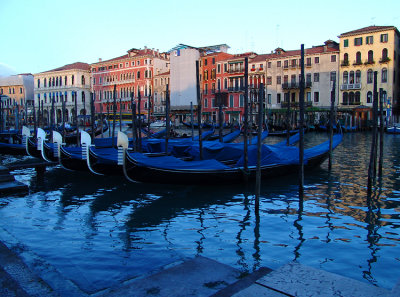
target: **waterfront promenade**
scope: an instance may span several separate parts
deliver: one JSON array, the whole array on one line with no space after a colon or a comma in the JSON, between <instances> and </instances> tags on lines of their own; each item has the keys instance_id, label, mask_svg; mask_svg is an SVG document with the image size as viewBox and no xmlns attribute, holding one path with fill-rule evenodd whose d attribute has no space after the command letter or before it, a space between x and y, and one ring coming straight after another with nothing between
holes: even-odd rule
<instances>
[{"instance_id":1,"label":"waterfront promenade","mask_svg":"<svg viewBox=\"0 0 400 297\"><path fill-rule=\"evenodd\" d=\"M36 264L34 273L24 262L19 255L0 242L0 296L10 297L51 296L99 296L111 296L115 297L130 296L212 296L220 297L231 296L241 297L252 296L325 296L380 297L400 296L400 281L391 291L381 288L293 262L289 263L274 271L264 267L249 275L243 275L237 270L229 266L201 256L176 262L158 269L154 273L135 279L126 281L92 294L87 294L71 281L64 279L62 275L44 261Z\"/></svg>"}]
</instances>

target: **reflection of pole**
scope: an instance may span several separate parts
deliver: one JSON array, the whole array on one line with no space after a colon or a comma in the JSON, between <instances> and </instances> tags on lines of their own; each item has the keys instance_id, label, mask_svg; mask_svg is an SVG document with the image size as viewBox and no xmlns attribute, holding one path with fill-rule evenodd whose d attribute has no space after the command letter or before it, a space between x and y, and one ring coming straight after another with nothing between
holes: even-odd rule
<instances>
[{"instance_id":1,"label":"reflection of pole","mask_svg":"<svg viewBox=\"0 0 400 297\"><path fill-rule=\"evenodd\" d=\"M290 133L291 128L290 127L291 123L290 116L291 111L290 110L290 91L288 91L287 96L287 106L286 123L286 130L287 128L286 135L286 144L288 147L289 143Z\"/></svg>"},{"instance_id":2,"label":"reflection of pole","mask_svg":"<svg viewBox=\"0 0 400 297\"><path fill-rule=\"evenodd\" d=\"M193 103L191 100L190 104L191 114L191 126L192 140L194 140L194 125L193 110Z\"/></svg>"},{"instance_id":3,"label":"reflection of pole","mask_svg":"<svg viewBox=\"0 0 400 297\"><path fill-rule=\"evenodd\" d=\"M151 106L151 89L149 90L148 103L148 122L147 127L149 131L150 128L150 122Z\"/></svg>"},{"instance_id":4,"label":"reflection of pole","mask_svg":"<svg viewBox=\"0 0 400 297\"><path fill-rule=\"evenodd\" d=\"M50 123L50 136L52 139L53 133L53 131L55 123L54 119L55 105L55 95L54 92L52 98L51 102L51 106Z\"/></svg>"},{"instance_id":5,"label":"reflection of pole","mask_svg":"<svg viewBox=\"0 0 400 297\"><path fill-rule=\"evenodd\" d=\"M371 146L370 159L369 167L368 172L368 187L367 185L368 192L370 195L372 188L372 179L374 179L376 175L376 136L377 129L376 120L378 100L377 87L377 71L374 71L374 75L373 96L373 129Z\"/></svg>"},{"instance_id":6,"label":"reflection of pole","mask_svg":"<svg viewBox=\"0 0 400 297\"><path fill-rule=\"evenodd\" d=\"M101 132L101 138L105 137L104 136L103 133L104 135L104 129L103 131L104 124L103 126L104 122L103 109L102 99L101 96L101 92L100 95L100 116Z\"/></svg>"},{"instance_id":7,"label":"reflection of pole","mask_svg":"<svg viewBox=\"0 0 400 297\"><path fill-rule=\"evenodd\" d=\"M94 142L95 134L95 116L94 99L94 93L92 92L90 92L90 98L91 116L91 123L92 139Z\"/></svg>"},{"instance_id":8,"label":"reflection of pole","mask_svg":"<svg viewBox=\"0 0 400 297\"><path fill-rule=\"evenodd\" d=\"M119 118L120 126L119 131L122 131L122 97L120 93L119 108L120 109Z\"/></svg>"},{"instance_id":9,"label":"reflection of pole","mask_svg":"<svg viewBox=\"0 0 400 297\"><path fill-rule=\"evenodd\" d=\"M65 96L61 95L62 109L62 138L63 138L62 142L64 142L65 137L66 133L65 126L65 102L64 97Z\"/></svg>"},{"instance_id":10,"label":"reflection of pole","mask_svg":"<svg viewBox=\"0 0 400 297\"><path fill-rule=\"evenodd\" d=\"M139 88L138 97L138 115L139 119L138 120L138 134L139 148L139 152L141 152L142 145L141 132L142 131L141 124L142 120L141 111L141 95L140 90Z\"/></svg>"},{"instance_id":11,"label":"reflection of pole","mask_svg":"<svg viewBox=\"0 0 400 297\"><path fill-rule=\"evenodd\" d=\"M132 138L134 142L134 146L133 146L135 151L137 151L137 143L136 126L136 105L134 102L134 94L135 93L131 92L131 112L132 130Z\"/></svg>"},{"instance_id":12,"label":"reflection of pole","mask_svg":"<svg viewBox=\"0 0 400 297\"><path fill-rule=\"evenodd\" d=\"M216 98L218 98L219 110L219 142L223 143L223 138L222 134L223 126L222 128L223 122L223 118L222 120L223 115L222 110L222 100L223 96L220 91L216 94Z\"/></svg>"}]
</instances>

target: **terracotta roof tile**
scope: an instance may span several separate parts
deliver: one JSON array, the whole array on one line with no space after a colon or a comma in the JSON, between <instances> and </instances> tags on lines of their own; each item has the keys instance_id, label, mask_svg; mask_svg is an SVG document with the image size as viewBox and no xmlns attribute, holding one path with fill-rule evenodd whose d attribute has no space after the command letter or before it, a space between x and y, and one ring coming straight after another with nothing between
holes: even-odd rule
<instances>
[{"instance_id":1,"label":"terracotta roof tile","mask_svg":"<svg viewBox=\"0 0 400 297\"><path fill-rule=\"evenodd\" d=\"M68 64L61 67L60 67L50 70L42 72L41 73L51 72L69 70L90 70L90 65L86 63L80 62L75 62L77 63Z\"/></svg>"},{"instance_id":2,"label":"terracotta roof tile","mask_svg":"<svg viewBox=\"0 0 400 297\"><path fill-rule=\"evenodd\" d=\"M392 26L370 26L366 27L351 31L344 33L343 33L338 37L361 34L370 32L385 31L383 30L393 29L397 30L396 27Z\"/></svg>"}]
</instances>

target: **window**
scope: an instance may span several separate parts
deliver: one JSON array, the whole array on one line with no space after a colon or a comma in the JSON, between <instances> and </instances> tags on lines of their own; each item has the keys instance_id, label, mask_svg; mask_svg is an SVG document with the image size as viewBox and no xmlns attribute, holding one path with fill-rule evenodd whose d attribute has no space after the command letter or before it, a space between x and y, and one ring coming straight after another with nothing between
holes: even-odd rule
<instances>
[{"instance_id":1,"label":"window","mask_svg":"<svg viewBox=\"0 0 400 297\"><path fill-rule=\"evenodd\" d=\"M291 83L294 84L296 83L296 75L294 74L295 75L291 75Z\"/></svg>"},{"instance_id":2,"label":"window","mask_svg":"<svg viewBox=\"0 0 400 297\"><path fill-rule=\"evenodd\" d=\"M234 107L234 99L233 94L230 94L229 101L229 105L230 107Z\"/></svg>"},{"instance_id":3,"label":"window","mask_svg":"<svg viewBox=\"0 0 400 297\"><path fill-rule=\"evenodd\" d=\"M367 94L367 103L372 103L372 93L370 90Z\"/></svg>"},{"instance_id":4,"label":"window","mask_svg":"<svg viewBox=\"0 0 400 297\"><path fill-rule=\"evenodd\" d=\"M292 103L296 102L296 93L292 92L294 93L291 93L291 98L292 96L291 101Z\"/></svg>"},{"instance_id":5,"label":"window","mask_svg":"<svg viewBox=\"0 0 400 297\"><path fill-rule=\"evenodd\" d=\"M84 85L85 85L85 79L84 75L82 75L81 80L81 84Z\"/></svg>"},{"instance_id":6,"label":"window","mask_svg":"<svg viewBox=\"0 0 400 297\"><path fill-rule=\"evenodd\" d=\"M277 67L281 67L281 61L277 61Z\"/></svg>"},{"instance_id":7,"label":"window","mask_svg":"<svg viewBox=\"0 0 400 297\"><path fill-rule=\"evenodd\" d=\"M311 92L307 92L306 95L306 102L311 102Z\"/></svg>"},{"instance_id":8,"label":"window","mask_svg":"<svg viewBox=\"0 0 400 297\"><path fill-rule=\"evenodd\" d=\"M336 55L331 55L331 62L336 62Z\"/></svg>"},{"instance_id":9,"label":"window","mask_svg":"<svg viewBox=\"0 0 400 297\"><path fill-rule=\"evenodd\" d=\"M132 61L131 64L131 66L135 66L135 61Z\"/></svg>"},{"instance_id":10,"label":"window","mask_svg":"<svg viewBox=\"0 0 400 297\"><path fill-rule=\"evenodd\" d=\"M360 38L354 38L354 45L357 46L361 46L362 44L362 37L358 37Z\"/></svg>"},{"instance_id":11,"label":"window","mask_svg":"<svg viewBox=\"0 0 400 297\"><path fill-rule=\"evenodd\" d=\"M348 47L348 39L345 39L344 42L344 47Z\"/></svg>"},{"instance_id":12,"label":"window","mask_svg":"<svg viewBox=\"0 0 400 297\"><path fill-rule=\"evenodd\" d=\"M354 84L354 71L350 71L349 80L349 84Z\"/></svg>"},{"instance_id":13,"label":"window","mask_svg":"<svg viewBox=\"0 0 400 297\"><path fill-rule=\"evenodd\" d=\"M217 81L217 88L219 92L221 89L221 81L219 78Z\"/></svg>"},{"instance_id":14,"label":"window","mask_svg":"<svg viewBox=\"0 0 400 297\"><path fill-rule=\"evenodd\" d=\"M290 61L286 60L284 62L284 68L288 68L288 64L289 62Z\"/></svg>"},{"instance_id":15,"label":"window","mask_svg":"<svg viewBox=\"0 0 400 297\"><path fill-rule=\"evenodd\" d=\"M314 92L314 102L318 103L319 101L319 92Z\"/></svg>"},{"instance_id":16,"label":"window","mask_svg":"<svg viewBox=\"0 0 400 297\"><path fill-rule=\"evenodd\" d=\"M267 97L267 103L270 104L271 104L271 94L268 94Z\"/></svg>"},{"instance_id":17,"label":"window","mask_svg":"<svg viewBox=\"0 0 400 297\"><path fill-rule=\"evenodd\" d=\"M278 76L276 77L277 85L279 85L281 84L281 76Z\"/></svg>"},{"instance_id":18,"label":"window","mask_svg":"<svg viewBox=\"0 0 400 297\"><path fill-rule=\"evenodd\" d=\"M225 63L224 66L224 72L226 73L228 71L227 68L227 63Z\"/></svg>"},{"instance_id":19,"label":"window","mask_svg":"<svg viewBox=\"0 0 400 297\"><path fill-rule=\"evenodd\" d=\"M343 57L344 62L347 62L348 64L348 53L345 53Z\"/></svg>"},{"instance_id":20,"label":"window","mask_svg":"<svg viewBox=\"0 0 400 297\"><path fill-rule=\"evenodd\" d=\"M296 67L297 63L297 60L296 59L292 59L291 62L291 67Z\"/></svg>"},{"instance_id":21,"label":"window","mask_svg":"<svg viewBox=\"0 0 400 297\"><path fill-rule=\"evenodd\" d=\"M356 64L362 64L361 57L361 52L357 52L356 55Z\"/></svg>"},{"instance_id":22,"label":"window","mask_svg":"<svg viewBox=\"0 0 400 297\"><path fill-rule=\"evenodd\" d=\"M271 85L272 83L272 77L270 76L268 76L266 81L267 85Z\"/></svg>"},{"instance_id":23,"label":"window","mask_svg":"<svg viewBox=\"0 0 400 297\"><path fill-rule=\"evenodd\" d=\"M217 72L218 74L221 73L221 64L217 64Z\"/></svg>"},{"instance_id":24,"label":"window","mask_svg":"<svg viewBox=\"0 0 400 297\"><path fill-rule=\"evenodd\" d=\"M279 93L277 93L277 102L278 104L281 103L281 94Z\"/></svg>"},{"instance_id":25,"label":"window","mask_svg":"<svg viewBox=\"0 0 400 297\"><path fill-rule=\"evenodd\" d=\"M215 65L215 57L213 57L212 60L212 64Z\"/></svg>"},{"instance_id":26,"label":"window","mask_svg":"<svg viewBox=\"0 0 400 297\"><path fill-rule=\"evenodd\" d=\"M367 36L366 39L366 44L373 44L373 36Z\"/></svg>"},{"instance_id":27,"label":"window","mask_svg":"<svg viewBox=\"0 0 400 297\"><path fill-rule=\"evenodd\" d=\"M288 75L284 75L284 83L287 84L288 82Z\"/></svg>"},{"instance_id":28,"label":"window","mask_svg":"<svg viewBox=\"0 0 400 297\"><path fill-rule=\"evenodd\" d=\"M330 80L331 82L336 81L336 71L331 71L330 74Z\"/></svg>"},{"instance_id":29,"label":"window","mask_svg":"<svg viewBox=\"0 0 400 297\"><path fill-rule=\"evenodd\" d=\"M267 66L268 64L268 66L266 67L271 68L272 64L271 62L268 62ZM262 67L263 64L260 64L260 70L264 69L263 68L263 65Z\"/></svg>"},{"instance_id":30,"label":"window","mask_svg":"<svg viewBox=\"0 0 400 297\"><path fill-rule=\"evenodd\" d=\"M388 34L381 34L380 37L380 41L381 43L385 43L388 42Z\"/></svg>"},{"instance_id":31,"label":"window","mask_svg":"<svg viewBox=\"0 0 400 297\"><path fill-rule=\"evenodd\" d=\"M355 83L357 84L361 83L361 71L359 70L356 71Z\"/></svg>"},{"instance_id":32,"label":"window","mask_svg":"<svg viewBox=\"0 0 400 297\"><path fill-rule=\"evenodd\" d=\"M311 83L311 73L307 73L306 76L306 83Z\"/></svg>"},{"instance_id":33,"label":"window","mask_svg":"<svg viewBox=\"0 0 400 297\"><path fill-rule=\"evenodd\" d=\"M370 64L374 63L373 55L373 51L371 50L369 51L368 52L368 63Z\"/></svg>"},{"instance_id":34,"label":"window","mask_svg":"<svg viewBox=\"0 0 400 297\"><path fill-rule=\"evenodd\" d=\"M40 79L38 79L37 82L37 88L40 88Z\"/></svg>"},{"instance_id":35,"label":"window","mask_svg":"<svg viewBox=\"0 0 400 297\"><path fill-rule=\"evenodd\" d=\"M243 107L244 105L244 96L245 95L241 94L239 96L239 107Z\"/></svg>"},{"instance_id":36,"label":"window","mask_svg":"<svg viewBox=\"0 0 400 297\"><path fill-rule=\"evenodd\" d=\"M311 57L308 57L306 60L306 66L311 66Z\"/></svg>"},{"instance_id":37,"label":"window","mask_svg":"<svg viewBox=\"0 0 400 297\"><path fill-rule=\"evenodd\" d=\"M208 108L208 99L206 99L208 98L204 99L204 107L207 108Z\"/></svg>"},{"instance_id":38,"label":"window","mask_svg":"<svg viewBox=\"0 0 400 297\"><path fill-rule=\"evenodd\" d=\"M387 81L387 70L388 69L384 68L383 67L381 77L381 81L382 83L386 83Z\"/></svg>"},{"instance_id":39,"label":"window","mask_svg":"<svg viewBox=\"0 0 400 297\"><path fill-rule=\"evenodd\" d=\"M373 83L373 73L372 69L369 69L367 72L367 83L369 84Z\"/></svg>"},{"instance_id":40,"label":"window","mask_svg":"<svg viewBox=\"0 0 400 297\"><path fill-rule=\"evenodd\" d=\"M74 75L72 75L71 80L71 84L74 85Z\"/></svg>"},{"instance_id":41,"label":"window","mask_svg":"<svg viewBox=\"0 0 400 297\"><path fill-rule=\"evenodd\" d=\"M388 59L388 52L387 48L384 48L382 51L382 61L384 61Z\"/></svg>"},{"instance_id":42,"label":"window","mask_svg":"<svg viewBox=\"0 0 400 297\"><path fill-rule=\"evenodd\" d=\"M315 57L314 62L315 64L319 64L319 57Z\"/></svg>"},{"instance_id":43,"label":"window","mask_svg":"<svg viewBox=\"0 0 400 297\"><path fill-rule=\"evenodd\" d=\"M207 59L204 59L204 66L207 66Z\"/></svg>"},{"instance_id":44,"label":"window","mask_svg":"<svg viewBox=\"0 0 400 297\"><path fill-rule=\"evenodd\" d=\"M259 67L260 70L263 70L263 64L260 64ZM271 62L267 62L269 63L269 68L271 68Z\"/></svg>"},{"instance_id":45,"label":"window","mask_svg":"<svg viewBox=\"0 0 400 297\"><path fill-rule=\"evenodd\" d=\"M314 82L319 82L319 73L314 73Z\"/></svg>"},{"instance_id":46,"label":"window","mask_svg":"<svg viewBox=\"0 0 400 297\"><path fill-rule=\"evenodd\" d=\"M138 71L137 74L137 79L140 79L140 71Z\"/></svg>"},{"instance_id":47,"label":"window","mask_svg":"<svg viewBox=\"0 0 400 297\"><path fill-rule=\"evenodd\" d=\"M345 105L348 105L348 94L349 93L345 92L343 94L343 102L341 102Z\"/></svg>"},{"instance_id":48,"label":"window","mask_svg":"<svg viewBox=\"0 0 400 297\"><path fill-rule=\"evenodd\" d=\"M355 91L355 104L359 104L358 105L360 104L360 100L361 94L358 90L356 93Z\"/></svg>"}]
</instances>

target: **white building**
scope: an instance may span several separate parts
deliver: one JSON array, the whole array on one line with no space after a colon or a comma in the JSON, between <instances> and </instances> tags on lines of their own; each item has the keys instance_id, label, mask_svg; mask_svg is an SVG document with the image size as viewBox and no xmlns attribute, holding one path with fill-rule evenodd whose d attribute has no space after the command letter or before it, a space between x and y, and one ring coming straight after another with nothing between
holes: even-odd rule
<instances>
[{"instance_id":1,"label":"white building","mask_svg":"<svg viewBox=\"0 0 400 297\"><path fill-rule=\"evenodd\" d=\"M85 63L78 62L70 64L51 70L39 73L34 75L34 92L35 108L38 112L39 103L45 120L49 121L49 113L51 112L52 102L54 99L55 113L55 117L56 123L62 123L62 100L65 100L65 120L68 122L72 122L75 114L75 99L77 104L78 115L90 114L90 65Z\"/></svg>"}]
</instances>

